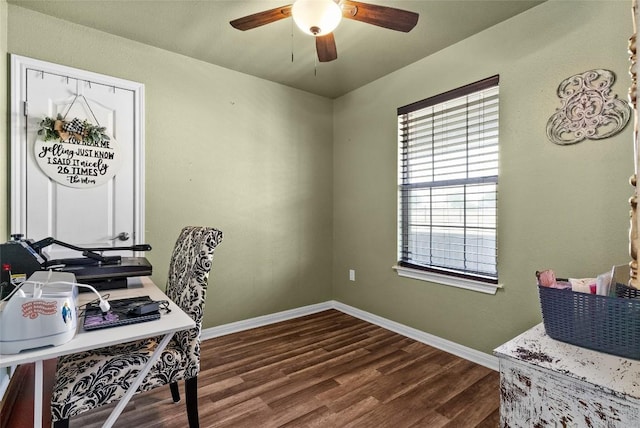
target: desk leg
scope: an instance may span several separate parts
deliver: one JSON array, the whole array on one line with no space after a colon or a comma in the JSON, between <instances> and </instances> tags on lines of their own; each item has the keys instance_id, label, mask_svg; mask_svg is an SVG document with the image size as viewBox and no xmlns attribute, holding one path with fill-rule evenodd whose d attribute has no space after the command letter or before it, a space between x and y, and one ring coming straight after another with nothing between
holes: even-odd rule
<instances>
[{"instance_id":1,"label":"desk leg","mask_svg":"<svg viewBox=\"0 0 640 428\"><path fill-rule=\"evenodd\" d=\"M149 371L161 355L163 351L173 336L173 332L165 335L159 344L147 363L143 368L126 393L114 409L107 420L103 425L103 428L111 428L124 409L139 387Z\"/></svg>"},{"instance_id":2,"label":"desk leg","mask_svg":"<svg viewBox=\"0 0 640 428\"><path fill-rule=\"evenodd\" d=\"M40 360L35 361L34 384L34 408L33 415L34 419L33 423L34 428L42 428L42 420L43 398L43 362L44 361Z\"/></svg>"}]
</instances>

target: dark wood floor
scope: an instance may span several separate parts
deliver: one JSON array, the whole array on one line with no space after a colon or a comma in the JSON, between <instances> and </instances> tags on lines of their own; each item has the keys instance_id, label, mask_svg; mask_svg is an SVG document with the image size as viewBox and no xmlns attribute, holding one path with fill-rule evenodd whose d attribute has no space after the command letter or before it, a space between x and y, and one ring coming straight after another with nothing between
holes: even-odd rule
<instances>
[{"instance_id":1,"label":"dark wood floor","mask_svg":"<svg viewBox=\"0 0 640 428\"><path fill-rule=\"evenodd\" d=\"M380 428L425 427L497 427L499 422L499 373L339 312L331 310L316 314L203 342L199 392L200 423L202 427L321 427L325 428L370 427ZM187 421L184 403L173 404L168 386L134 397L116 423L116 427L187 427ZM101 426L112 406L108 407L73 419L70 426L88 428ZM12 428L22 426L13 418Z\"/></svg>"}]
</instances>

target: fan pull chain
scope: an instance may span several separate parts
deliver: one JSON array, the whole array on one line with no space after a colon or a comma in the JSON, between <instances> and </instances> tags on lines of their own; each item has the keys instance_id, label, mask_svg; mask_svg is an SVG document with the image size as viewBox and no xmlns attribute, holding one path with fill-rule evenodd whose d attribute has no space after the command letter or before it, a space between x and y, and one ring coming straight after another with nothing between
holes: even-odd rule
<instances>
[{"instance_id":1,"label":"fan pull chain","mask_svg":"<svg viewBox=\"0 0 640 428\"><path fill-rule=\"evenodd\" d=\"M315 35L312 39L314 44L313 46L314 66L314 77L317 77L318 59L317 46L316 42L316 38Z\"/></svg>"},{"instance_id":2,"label":"fan pull chain","mask_svg":"<svg viewBox=\"0 0 640 428\"><path fill-rule=\"evenodd\" d=\"M291 60L292 64L294 61L294 22L292 18L291 21Z\"/></svg>"}]
</instances>

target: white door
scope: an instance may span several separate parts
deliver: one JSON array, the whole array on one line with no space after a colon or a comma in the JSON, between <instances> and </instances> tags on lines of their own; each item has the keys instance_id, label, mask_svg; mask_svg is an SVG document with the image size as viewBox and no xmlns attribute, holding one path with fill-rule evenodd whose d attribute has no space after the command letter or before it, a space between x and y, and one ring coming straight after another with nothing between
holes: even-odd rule
<instances>
[{"instance_id":1,"label":"white door","mask_svg":"<svg viewBox=\"0 0 640 428\"><path fill-rule=\"evenodd\" d=\"M130 246L144 242L142 181L144 166L142 146L142 85L135 83L22 57L12 56L12 203L11 234L19 233L35 241L49 237L80 247L101 247ZM90 170L68 165L44 165L43 158L53 162L79 162L62 156L52 159L41 155L49 154L42 149L43 139L38 133L41 121L46 117L55 119L60 113L68 122L75 118L105 128L113 144L117 144L119 160L116 173L104 182L96 183L89 174ZM80 257L79 252L55 245L46 248L50 258ZM55 170L81 174L69 178L89 180L83 186L60 180ZM129 252L107 252L111 254L133 254ZM79 149L87 152L92 147Z\"/></svg>"}]
</instances>

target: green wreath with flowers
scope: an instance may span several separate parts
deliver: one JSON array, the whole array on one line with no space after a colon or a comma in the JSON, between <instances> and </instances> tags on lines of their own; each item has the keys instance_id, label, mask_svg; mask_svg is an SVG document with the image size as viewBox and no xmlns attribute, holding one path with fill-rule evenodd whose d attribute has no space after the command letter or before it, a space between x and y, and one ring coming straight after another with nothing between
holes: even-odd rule
<instances>
[{"instance_id":1,"label":"green wreath with flowers","mask_svg":"<svg viewBox=\"0 0 640 428\"><path fill-rule=\"evenodd\" d=\"M67 121L62 115L58 114L56 119L45 117L40 123L40 128L37 133L46 141L53 140L59 140L63 142L76 143L82 143L86 145L101 146L110 141L110 137L105 133L107 127L102 127L94 125L87 121L77 118Z\"/></svg>"}]
</instances>

